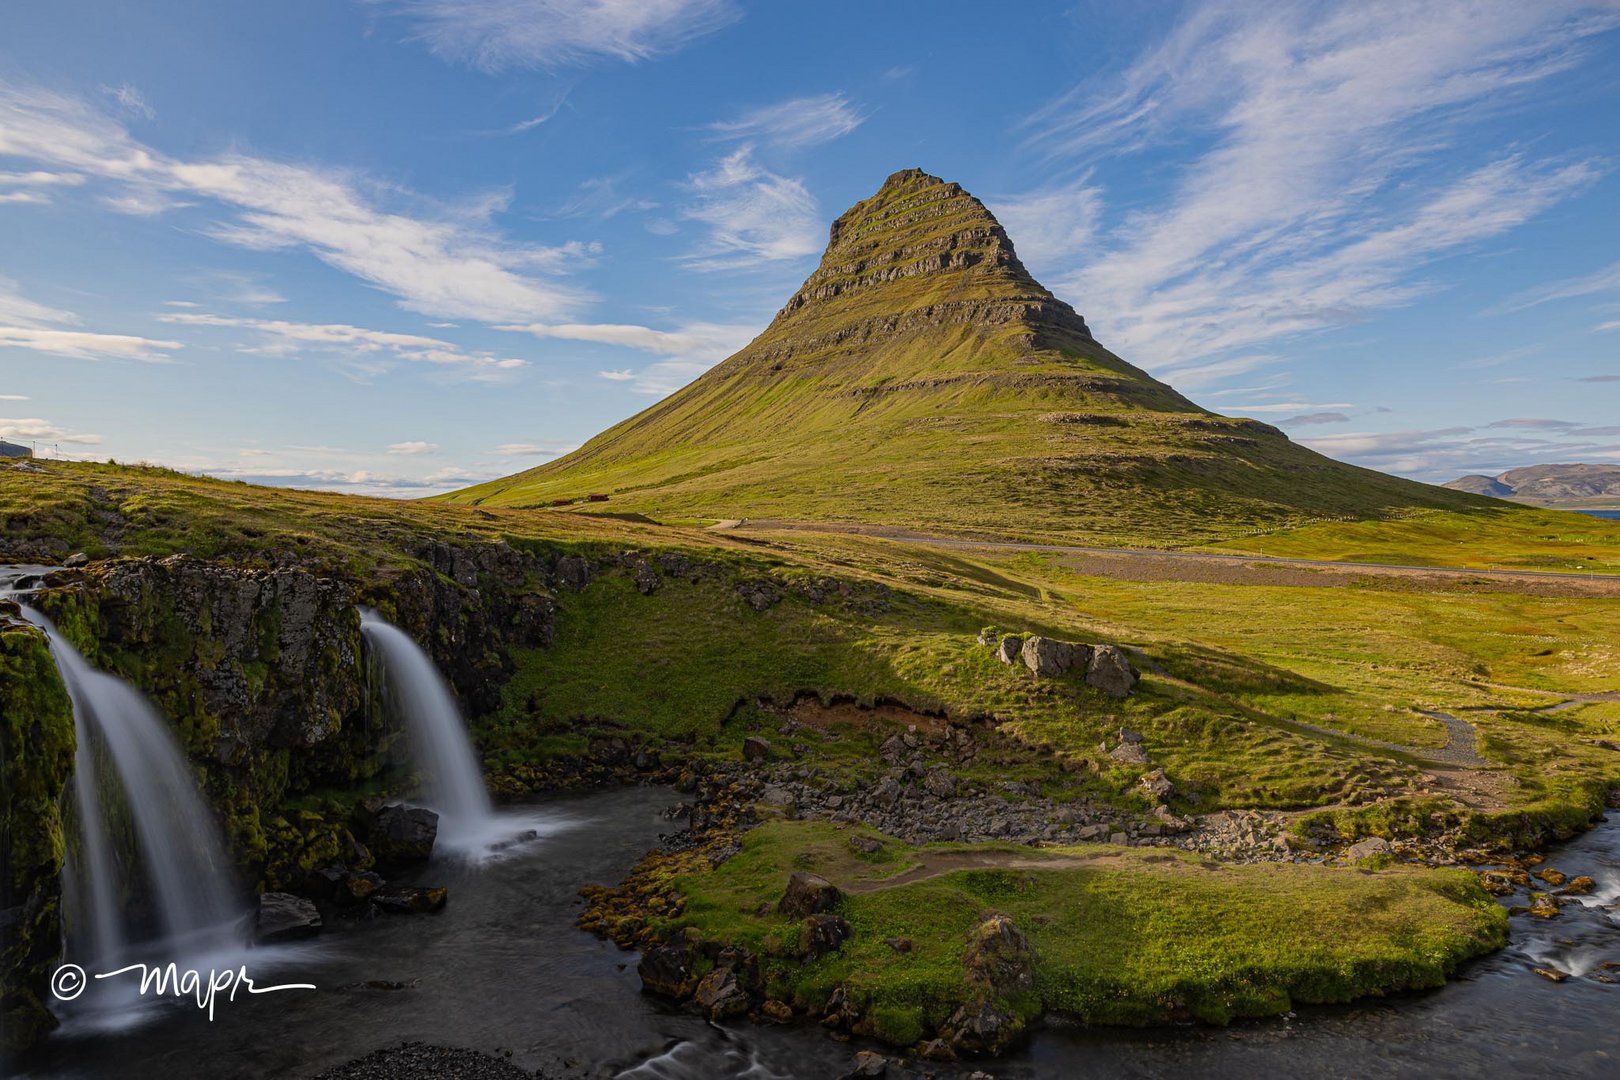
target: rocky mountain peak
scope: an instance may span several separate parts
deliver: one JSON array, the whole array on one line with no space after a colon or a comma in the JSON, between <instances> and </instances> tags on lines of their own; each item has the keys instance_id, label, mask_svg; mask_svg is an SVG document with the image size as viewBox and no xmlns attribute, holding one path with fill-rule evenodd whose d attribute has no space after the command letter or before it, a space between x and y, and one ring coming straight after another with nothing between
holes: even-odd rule
<instances>
[{"instance_id":1,"label":"rocky mountain peak","mask_svg":"<svg viewBox=\"0 0 1620 1080\"><path fill-rule=\"evenodd\" d=\"M896 316L921 306L937 307L941 302L978 309L993 304L1004 320L1008 301L1018 305L1013 317L1026 318L1043 313L1083 330L1084 320L1033 279L1020 261L1008 235L987 207L960 186L914 168L892 173L875 194L849 208L831 226L828 246L818 267L777 315L778 324L806 310L870 313L877 308Z\"/></svg>"}]
</instances>

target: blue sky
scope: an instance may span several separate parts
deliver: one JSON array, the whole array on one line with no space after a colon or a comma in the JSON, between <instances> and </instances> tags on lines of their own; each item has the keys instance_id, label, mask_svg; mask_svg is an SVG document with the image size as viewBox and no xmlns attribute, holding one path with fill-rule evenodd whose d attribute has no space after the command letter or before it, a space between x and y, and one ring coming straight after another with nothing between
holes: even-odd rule
<instances>
[{"instance_id":1,"label":"blue sky","mask_svg":"<svg viewBox=\"0 0 1620 1080\"><path fill-rule=\"evenodd\" d=\"M0 434L83 457L143 460L258 481L401 496L444 490L545 462L691 379L756 334L814 266L831 219L897 169L916 166L963 184L999 214L1032 271L1085 314L1103 343L1218 412L1256 416L1333 456L1432 481L1546 461L1620 461L1620 4L1610 3L1028 3L992 16L982 3L751 3L734 0L313 0L263 4L59 2L9 6L0 46Z\"/></svg>"}]
</instances>

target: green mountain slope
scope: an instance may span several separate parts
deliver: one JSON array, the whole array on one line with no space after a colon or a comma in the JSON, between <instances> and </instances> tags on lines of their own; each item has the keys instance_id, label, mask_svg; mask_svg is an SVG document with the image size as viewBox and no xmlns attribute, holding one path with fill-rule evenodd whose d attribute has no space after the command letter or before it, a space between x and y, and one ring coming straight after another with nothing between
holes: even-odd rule
<instances>
[{"instance_id":1,"label":"green mountain slope","mask_svg":"<svg viewBox=\"0 0 1620 1080\"><path fill-rule=\"evenodd\" d=\"M821 265L755 341L674 395L548 465L448 495L453 501L525 508L606 493L600 510L691 521L743 518L851 522L1104 543L1180 544L1210 541L1322 519L1383 517L1423 509L1468 509L1486 501L1347 465L1297 446L1270 425L1212 414L1096 343L1081 317L1029 276L991 212L957 185L908 169L836 220Z\"/></svg>"}]
</instances>

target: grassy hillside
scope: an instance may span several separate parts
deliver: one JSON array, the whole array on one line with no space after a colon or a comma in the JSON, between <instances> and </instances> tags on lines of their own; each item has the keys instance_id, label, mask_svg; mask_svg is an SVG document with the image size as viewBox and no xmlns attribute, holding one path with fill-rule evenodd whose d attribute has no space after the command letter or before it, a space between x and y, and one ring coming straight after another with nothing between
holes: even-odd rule
<instances>
[{"instance_id":1,"label":"grassy hillside","mask_svg":"<svg viewBox=\"0 0 1620 1080\"><path fill-rule=\"evenodd\" d=\"M573 454L539 468L452 494L446 500L487 506L537 507L603 493L611 498L582 510L638 510L663 520L702 522L741 517L872 523L1084 542L1159 545L1212 541L1329 518L1375 518L1421 509L1466 510L1489 502L1342 464L1298 446L1267 424L1213 415L1093 341L1083 319L1028 276L995 218L962 189L913 170L894 174L878 193L838 218L820 267L752 344L670 398L601 434Z\"/></svg>"}]
</instances>

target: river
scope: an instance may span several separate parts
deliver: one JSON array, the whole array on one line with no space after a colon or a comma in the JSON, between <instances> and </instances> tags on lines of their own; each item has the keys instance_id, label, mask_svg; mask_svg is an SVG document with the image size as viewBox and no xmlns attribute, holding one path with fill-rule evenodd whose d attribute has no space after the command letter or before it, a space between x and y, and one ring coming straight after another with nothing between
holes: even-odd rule
<instances>
[{"instance_id":1,"label":"river","mask_svg":"<svg viewBox=\"0 0 1620 1080\"><path fill-rule=\"evenodd\" d=\"M667 789L633 788L545 800L533 809L563 827L530 847L476 868L431 865L424 876L450 885L450 903L440 915L337 923L312 944L269 951L250 971L259 982L314 982L316 991L291 991L218 1002L214 1021L190 1005L167 1004L144 1027L118 1032L60 1031L28 1063L27 1076L104 1078L205 1077L229 1080L300 1078L404 1040L475 1047L551 1077L781 1078L828 1079L848 1071L854 1050L809 1027L715 1026L640 994L634 956L573 928L579 884L615 882L669 825L657 813L675 798ZM1605 824L1550 855L1546 865L1597 879L1595 893L1547 923L1516 916L1511 948L1474 964L1446 989L1361 1005L1303 1010L1295 1016L1214 1029L1094 1030L1048 1026L1015 1056L978 1064L1003 1080L1086 1077L1432 1077L1560 1073L1575 1076L1620 1075L1620 987L1597 981L1603 961L1620 961L1620 812ZM1577 973L1560 985L1530 973L1539 964ZM940 1076L964 1076L974 1066L928 1066ZM405 984L403 989L365 988L367 981Z\"/></svg>"}]
</instances>

